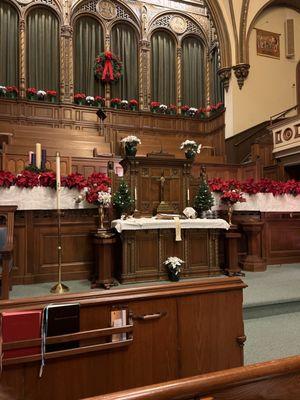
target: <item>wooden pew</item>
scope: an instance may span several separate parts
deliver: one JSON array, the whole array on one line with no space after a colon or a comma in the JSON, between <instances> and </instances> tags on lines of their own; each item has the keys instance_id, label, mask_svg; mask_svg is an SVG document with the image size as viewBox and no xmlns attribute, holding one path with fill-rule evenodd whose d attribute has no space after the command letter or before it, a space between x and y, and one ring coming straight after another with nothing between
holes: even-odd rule
<instances>
[{"instance_id":1,"label":"wooden pew","mask_svg":"<svg viewBox=\"0 0 300 400\"><path fill-rule=\"evenodd\" d=\"M300 356L295 356L282 359L221 371L179 380L171 381L160 384L89 398L84 400L196 400L295 400L300 398Z\"/></svg>"},{"instance_id":2,"label":"wooden pew","mask_svg":"<svg viewBox=\"0 0 300 400\"><path fill-rule=\"evenodd\" d=\"M243 350L239 343L240 337L244 335L242 315L242 291L245 285L239 278L216 278L156 285L135 286L107 291L97 291L81 294L69 294L4 301L0 303L1 311L39 309L50 303L61 303L80 302L80 333L48 338L47 344L80 340L80 347L46 353L46 363L42 378L39 378L41 354L4 359L1 383L14 400L72 400L181 378L194 375L200 371L204 373L242 365L243 361ZM120 309L127 310L126 326L122 327L119 331L111 329L111 312ZM3 350L37 346L41 343L40 339L32 339L30 343L18 342L3 343ZM127 336L113 340L112 335L127 332Z\"/></svg>"}]
</instances>

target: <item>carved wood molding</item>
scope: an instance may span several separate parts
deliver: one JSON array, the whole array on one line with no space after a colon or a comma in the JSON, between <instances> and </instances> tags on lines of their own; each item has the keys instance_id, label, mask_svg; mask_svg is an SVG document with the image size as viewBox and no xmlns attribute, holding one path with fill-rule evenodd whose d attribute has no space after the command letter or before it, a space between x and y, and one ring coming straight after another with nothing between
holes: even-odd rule
<instances>
[{"instance_id":1,"label":"carved wood molding","mask_svg":"<svg viewBox=\"0 0 300 400\"><path fill-rule=\"evenodd\" d=\"M218 74L222 83L223 83L224 89L225 89L227 93L229 88L230 82L230 81L232 74L232 67L226 67L218 70Z\"/></svg>"},{"instance_id":2,"label":"carved wood molding","mask_svg":"<svg viewBox=\"0 0 300 400\"><path fill-rule=\"evenodd\" d=\"M239 64L233 67L233 68L235 75L236 76L239 88L242 89L244 82L248 76L249 74L250 65L248 64Z\"/></svg>"}]
</instances>

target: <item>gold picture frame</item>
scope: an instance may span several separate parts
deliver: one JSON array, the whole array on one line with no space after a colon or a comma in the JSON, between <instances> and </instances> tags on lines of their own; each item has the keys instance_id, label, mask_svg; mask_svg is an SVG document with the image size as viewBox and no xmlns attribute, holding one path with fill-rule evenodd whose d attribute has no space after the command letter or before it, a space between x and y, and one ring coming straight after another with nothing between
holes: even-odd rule
<instances>
[{"instance_id":1,"label":"gold picture frame","mask_svg":"<svg viewBox=\"0 0 300 400\"><path fill-rule=\"evenodd\" d=\"M270 32L259 29L256 29L256 39L257 55L274 58L279 59L280 59L280 34Z\"/></svg>"}]
</instances>

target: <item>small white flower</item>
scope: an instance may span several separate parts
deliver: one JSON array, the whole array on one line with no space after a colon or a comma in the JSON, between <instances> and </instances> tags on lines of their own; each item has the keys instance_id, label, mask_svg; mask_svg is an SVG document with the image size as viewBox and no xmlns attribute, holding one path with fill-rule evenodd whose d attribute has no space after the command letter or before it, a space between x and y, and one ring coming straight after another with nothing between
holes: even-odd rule
<instances>
[{"instance_id":1,"label":"small white flower","mask_svg":"<svg viewBox=\"0 0 300 400\"><path fill-rule=\"evenodd\" d=\"M43 90L38 90L37 92L37 96L40 97L45 97L46 96L46 92Z\"/></svg>"},{"instance_id":2,"label":"small white flower","mask_svg":"<svg viewBox=\"0 0 300 400\"><path fill-rule=\"evenodd\" d=\"M138 137L131 135L129 136L128 136L122 139L121 142L126 144L127 143L132 143L141 144L141 140Z\"/></svg>"},{"instance_id":3,"label":"small white flower","mask_svg":"<svg viewBox=\"0 0 300 400\"><path fill-rule=\"evenodd\" d=\"M94 101L94 97L92 96L87 96L86 98L86 102L89 102L87 103L92 102Z\"/></svg>"},{"instance_id":4,"label":"small white flower","mask_svg":"<svg viewBox=\"0 0 300 400\"><path fill-rule=\"evenodd\" d=\"M121 101L121 104L126 105L128 104L128 101L124 99Z\"/></svg>"}]
</instances>

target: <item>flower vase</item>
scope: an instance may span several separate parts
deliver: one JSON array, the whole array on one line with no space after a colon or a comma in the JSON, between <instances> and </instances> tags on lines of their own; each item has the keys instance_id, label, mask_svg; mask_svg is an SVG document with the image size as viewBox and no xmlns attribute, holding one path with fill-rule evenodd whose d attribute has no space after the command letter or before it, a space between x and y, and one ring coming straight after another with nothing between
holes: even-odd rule
<instances>
[{"instance_id":1,"label":"flower vase","mask_svg":"<svg viewBox=\"0 0 300 400\"><path fill-rule=\"evenodd\" d=\"M173 270L171 266L169 267L167 264L168 273L168 277L170 281L174 282L178 282L180 279L179 273L176 274L175 272L177 271Z\"/></svg>"},{"instance_id":2,"label":"flower vase","mask_svg":"<svg viewBox=\"0 0 300 400\"><path fill-rule=\"evenodd\" d=\"M56 102L56 98L52 96L51 95L50 101L51 103L55 103Z\"/></svg>"},{"instance_id":3,"label":"flower vase","mask_svg":"<svg viewBox=\"0 0 300 400\"><path fill-rule=\"evenodd\" d=\"M99 220L98 221L98 230L104 230L104 209L103 205L100 205L98 209Z\"/></svg>"},{"instance_id":4,"label":"flower vase","mask_svg":"<svg viewBox=\"0 0 300 400\"><path fill-rule=\"evenodd\" d=\"M125 146L125 150L126 156L135 157L135 156L137 152L137 146L135 145L131 145L133 144L126 143Z\"/></svg>"},{"instance_id":5,"label":"flower vase","mask_svg":"<svg viewBox=\"0 0 300 400\"><path fill-rule=\"evenodd\" d=\"M134 111L136 111L137 107L135 106L131 106L131 110Z\"/></svg>"},{"instance_id":6,"label":"flower vase","mask_svg":"<svg viewBox=\"0 0 300 400\"><path fill-rule=\"evenodd\" d=\"M185 151L185 157L188 159L192 160L194 159L196 154L194 150L189 149Z\"/></svg>"},{"instance_id":7,"label":"flower vase","mask_svg":"<svg viewBox=\"0 0 300 400\"><path fill-rule=\"evenodd\" d=\"M233 204L228 204L228 222L230 226L233 225L232 222L233 208Z\"/></svg>"}]
</instances>

